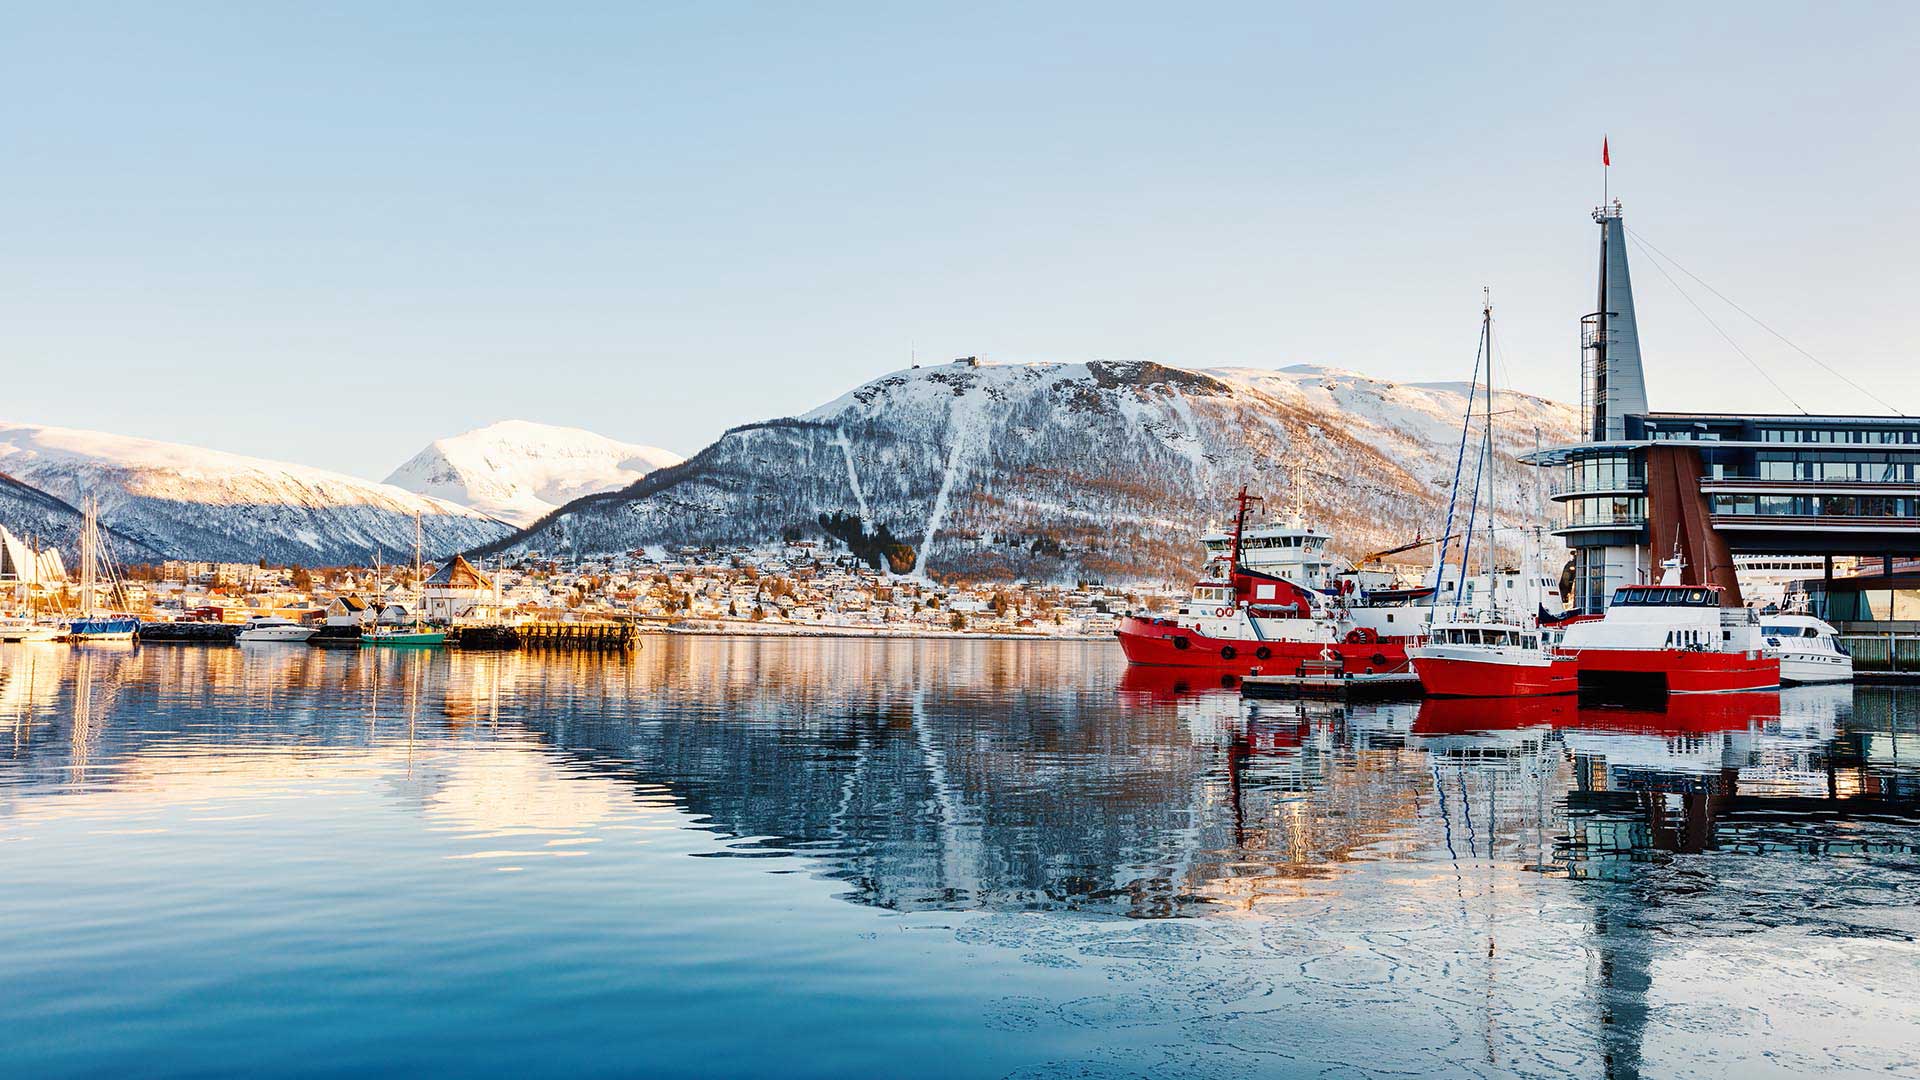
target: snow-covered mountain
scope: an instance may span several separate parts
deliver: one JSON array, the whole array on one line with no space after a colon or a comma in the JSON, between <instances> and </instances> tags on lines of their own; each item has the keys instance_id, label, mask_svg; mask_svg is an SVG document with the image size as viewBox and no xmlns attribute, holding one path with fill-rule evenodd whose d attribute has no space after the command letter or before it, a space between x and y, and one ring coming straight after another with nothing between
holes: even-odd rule
<instances>
[{"instance_id":1,"label":"snow-covered mountain","mask_svg":"<svg viewBox=\"0 0 1920 1080\"><path fill-rule=\"evenodd\" d=\"M1184 370L1144 362L1004 365L964 361L891 373L801 416L739 426L683 464L653 472L628 490L583 498L486 552L600 553L648 546L831 537L903 569L959 575L1175 579L1197 562L1197 530L1226 514L1229 495L1244 482L1283 514L1299 494L1309 520L1332 531L1350 555L1386 547L1440 529L1457 450L1465 386L1397 384L1331 368ZM1528 396L1502 393L1497 403L1502 511L1507 520L1545 521L1548 509L1534 477L1512 457L1536 445L1569 441L1577 426L1574 408Z\"/></svg>"},{"instance_id":2,"label":"snow-covered mountain","mask_svg":"<svg viewBox=\"0 0 1920 1080\"><path fill-rule=\"evenodd\" d=\"M253 561L263 557L274 563L321 565L365 562L377 546L391 556L412 551L415 514L419 515L428 556L491 542L511 532L510 526L467 508L393 487L322 470L164 442L73 429L0 423L0 470L71 505L90 493L99 498L102 524L144 548L144 552L114 552L122 560L164 557L220 561ZM0 524L16 527L9 507L0 506Z\"/></svg>"},{"instance_id":3,"label":"snow-covered mountain","mask_svg":"<svg viewBox=\"0 0 1920 1080\"><path fill-rule=\"evenodd\" d=\"M659 448L621 442L582 429L508 420L435 441L389 475L386 483L462 505L523 527L581 496L623 489L654 470L681 462L682 456Z\"/></svg>"},{"instance_id":4,"label":"snow-covered mountain","mask_svg":"<svg viewBox=\"0 0 1920 1080\"><path fill-rule=\"evenodd\" d=\"M67 565L72 566L77 556L83 515L75 506L11 476L0 474L0 523L25 543L60 551ZM115 558L122 561L149 561L160 556L132 538L108 529L106 538Z\"/></svg>"}]
</instances>

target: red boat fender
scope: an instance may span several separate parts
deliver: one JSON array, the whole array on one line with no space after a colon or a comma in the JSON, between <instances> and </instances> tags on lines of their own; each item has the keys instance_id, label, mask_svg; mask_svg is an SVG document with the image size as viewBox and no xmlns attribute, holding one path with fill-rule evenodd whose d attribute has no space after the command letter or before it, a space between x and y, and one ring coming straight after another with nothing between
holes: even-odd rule
<instances>
[{"instance_id":1,"label":"red boat fender","mask_svg":"<svg viewBox=\"0 0 1920 1080\"><path fill-rule=\"evenodd\" d=\"M1220 655L1224 660L1231 660L1235 658L1238 653L1232 645L1226 645L1221 648Z\"/></svg>"}]
</instances>

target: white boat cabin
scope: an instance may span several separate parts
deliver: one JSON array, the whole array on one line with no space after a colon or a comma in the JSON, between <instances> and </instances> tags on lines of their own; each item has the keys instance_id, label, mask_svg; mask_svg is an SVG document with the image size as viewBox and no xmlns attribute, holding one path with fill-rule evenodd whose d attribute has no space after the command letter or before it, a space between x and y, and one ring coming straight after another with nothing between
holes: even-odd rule
<instances>
[{"instance_id":1,"label":"white boat cabin","mask_svg":"<svg viewBox=\"0 0 1920 1080\"><path fill-rule=\"evenodd\" d=\"M1761 643L1758 620L1752 610L1722 608L1720 590L1716 587L1664 584L1618 588L1602 619L1575 623L1567 628L1564 643L1570 649L1694 650L1739 652L1759 650Z\"/></svg>"}]
</instances>

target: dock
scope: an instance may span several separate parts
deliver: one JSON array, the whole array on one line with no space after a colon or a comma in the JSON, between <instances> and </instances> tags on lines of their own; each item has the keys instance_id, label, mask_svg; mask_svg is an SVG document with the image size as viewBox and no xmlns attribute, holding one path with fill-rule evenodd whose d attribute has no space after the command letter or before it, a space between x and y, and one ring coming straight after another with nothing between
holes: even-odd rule
<instances>
[{"instance_id":1,"label":"dock","mask_svg":"<svg viewBox=\"0 0 1920 1080\"><path fill-rule=\"evenodd\" d=\"M461 626L449 633L449 642L464 650L474 651L532 649L614 652L628 652L637 648L639 633L635 623L628 621L567 623L561 622L490 626Z\"/></svg>"},{"instance_id":2,"label":"dock","mask_svg":"<svg viewBox=\"0 0 1920 1080\"><path fill-rule=\"evenodd\" d=\"M137 638L144 643L191 643L232 644L243 627L239 624L212 622L183 622L142 622L136 634Z\"/></svg>"},{"instance_id":3,"label":"dock","mask_svg":"<svg viewBox=\"0 0 1920 1080\"><path fill-rule=\"evenodd\" d=\"M1339 672L1303 672L1293 674L1273 675L1264 674L1246 676L1241 681L1242 696L1275 698L1296 697L1316 697L1346 700L1404 700L1422 697L1422 689L1417 675L1411 671L1368 674Z\"/></svg>"}]
</instances>

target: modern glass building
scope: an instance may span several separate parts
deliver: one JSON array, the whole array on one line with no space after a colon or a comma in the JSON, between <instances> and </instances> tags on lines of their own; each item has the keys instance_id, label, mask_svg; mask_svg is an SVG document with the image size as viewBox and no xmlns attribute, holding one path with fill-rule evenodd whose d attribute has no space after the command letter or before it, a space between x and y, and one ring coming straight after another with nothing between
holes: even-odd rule
<instances>
[{"instance_id":1,"label":"modern glass building","mask_svg":"<svg viewBox=\"0 0 1920 1080\"><path fill-rule=\"evenodd\" d=\"M1550 491L1563 513L1557 532L1573 554L1570 607L1597 613L1617 586L1656 580L1662 560L1679 553L1687 582L1722 585L1726 604L1741 603L1732 554L1920 555L1920 420L1903 417L1659 413L1647 409L1620 208L1617 202L1593 213L1602 230L1599 311L1582 319L1582 443L1537 452L1530 460L1557 472Z\"/></svg>"}]
</instances>

